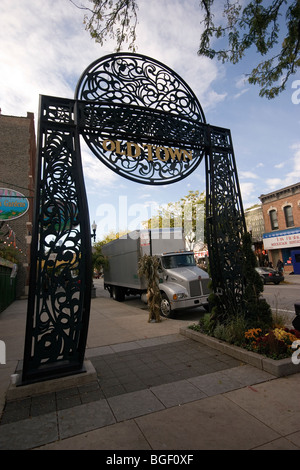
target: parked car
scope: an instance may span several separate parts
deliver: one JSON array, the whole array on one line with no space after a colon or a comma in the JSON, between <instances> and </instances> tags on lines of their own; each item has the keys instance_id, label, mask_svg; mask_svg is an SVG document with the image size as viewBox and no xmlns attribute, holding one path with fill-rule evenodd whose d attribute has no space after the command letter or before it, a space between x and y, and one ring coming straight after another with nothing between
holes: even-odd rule
<instances>
[{"instance_id":1,"label":"parked car","mask_svg":"<svg viewBox=\"0 0 300 470\"><path fill-rule=\"evenodd\" d=\"M284 281L284 277L282 273L279 272L272 268L264 267L257 267L256 270L265 284L269 282L276 284L278 284L282 281Z\"/></svg>"}]
</instances>

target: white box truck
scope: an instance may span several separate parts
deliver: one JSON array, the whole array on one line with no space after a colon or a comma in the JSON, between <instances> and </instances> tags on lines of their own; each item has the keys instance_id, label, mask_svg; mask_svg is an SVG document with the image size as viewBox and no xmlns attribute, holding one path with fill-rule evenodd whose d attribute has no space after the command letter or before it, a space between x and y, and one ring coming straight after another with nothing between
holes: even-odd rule
<instances>
[{"instance_id":1,"label":"white box truck","mask_svg":"<svg viewBox=\"0 0 300 470\"><path fill-rule=\"evenodd\" d=\"M179 310L202 306L208 311L208 297L210 293L209 284L210 279L208 274L197 266L195 260L193 251L185 251L185 243L182 230L170 229L158 229L156 230L137 230L107 244L102 247L102 252L108 259L108 267L104 271L104 288L108 290L113 298L118 301L123 301L126 295L141 295L142 299L146 302L147 283L145 279L138 276L138 261L145 254L155 255L160 259L159 278L159 287L161 294L161 315L171 317Z\"/></svg>"}]
</instances>

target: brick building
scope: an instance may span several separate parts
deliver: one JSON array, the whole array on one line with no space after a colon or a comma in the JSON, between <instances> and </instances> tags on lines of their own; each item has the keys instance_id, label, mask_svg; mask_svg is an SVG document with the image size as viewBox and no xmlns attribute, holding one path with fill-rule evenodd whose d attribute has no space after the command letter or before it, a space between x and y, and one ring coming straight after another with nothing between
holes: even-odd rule
<instances>
[{"instance_id":1,"label":"brick building","mask_svg":"<svg viewBox=\"0 0 300 470\"><path fill-rule=\"evenodd\" d=\"M259 197L262 203L262 207L265 226L265 232L263 235L263 241L264 249L268 251L268 257L275 268L279 259L283 261L285 272L294 272L300 275L300 182L292 185L267 194L264 194Z\"/></svg>"},{"instance_id":2,"label":"brick building","mask_svg":"<svg viewBox=\"0 0 300 470\"><path fill-rule=\"evenodd\" d=\"M4 197L3 194L8 194L8 191L4 192L3 189L20 193L28 199L29 203L29 207L26 213L16 218L6 220L0 219L1 245L10 243L17 253L18 263L18 271L16 281L16 297L19 298L28 294L28 283L30 252L30 246L33 216L33 204L36 156L36 142L34 122L34 117L33 113L27 113L27 117L19 117L4 115L0 114L0 185L2 202Z\"/></svg>"}]
</instances>

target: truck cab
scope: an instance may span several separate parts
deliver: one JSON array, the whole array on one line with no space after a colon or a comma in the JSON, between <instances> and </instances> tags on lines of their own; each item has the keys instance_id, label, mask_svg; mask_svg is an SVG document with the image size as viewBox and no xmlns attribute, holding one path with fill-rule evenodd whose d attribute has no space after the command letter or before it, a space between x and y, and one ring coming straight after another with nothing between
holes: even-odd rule
<instances>
[{"instance_id":1,"label":"truck cab","mask_svg":"<svg viewBox=\"0 0 300 470\"><path fill-rule=\"evenodd\" d=\"M208 274L197 266L195 260L193 252L189 251L178 251L180 252L164 253L158 256L160 260L159 277L159 286L161 294L161 315L168 317L172 317L177 310L186 309L203 306L207 311L209 307L208 302L208 297L210 293L209 284L210 279Z\"/></svg>"}]
</instances>

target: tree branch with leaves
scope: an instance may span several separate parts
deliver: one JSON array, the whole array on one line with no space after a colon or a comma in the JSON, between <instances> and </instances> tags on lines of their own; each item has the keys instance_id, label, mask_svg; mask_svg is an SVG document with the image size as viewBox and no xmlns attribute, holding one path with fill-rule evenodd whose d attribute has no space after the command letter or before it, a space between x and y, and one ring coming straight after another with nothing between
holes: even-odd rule
<instances>
[{"instance_id":1,"label":"tree branch with leaves","mask_svg":"<svg viewBox=\"0 0 300 470\"><path fill-rule=\"evenodd\" d=\"M83 23L84 22L86 30L90 33L91 37L102 46L107 39L111 39L116 41L116 51L119 52L122 48L124 44L128 43L128 50L135 52L137 17L138 6L136 0L89 0L92 4L91 8L82 5L78 5L74 0L70 0L76 7L85 11Z\"/></svg>"},{"instance_id":2,"label":"tree branch with leaves","mask_svg":"<svg viewBox=\"0 0 300 470\"><path fill-rule=\"evenodd\" d=\"M245 74L250 84L258 85L260 89L259 95L269 99L273 98L284 90L290 77L299 70L300 62L300 0L250 0L246 2L225 0L223 2L212 0L199 0L204 16L202 23L204 29L201 34L198 55L235 64L245 57L252 47L265 59L258 63L249 74ZM86 29L94 40L102 45L108 38L116 41L116 49L118 53L125 45L129 51L136 52L136 29L138 22L138 0L89 0L91 6L78 5L74 0L69 1L77 7L85 11L84 22ZM215 49L216 40L223 41L227 39L228 44L225 48ZM220 10L220 4L223 9L223 21L220 15L215 15L216 9ZM215 24L215 17L219 19Z\"/></svg>"},{"instance_id":3,"label":"tree branch with leaves","mask_svg":"<svg viewBox=\"0 0 300 470\"><path fill-rule=\"evenodd\" d=\"M300 1L296 0L287 7L287 0L275 0L271 1L255 0L248 2L243 9L239 1L231 3L227 0L224 7L225 24L215 26L212 8L215 0L209 0L201 3L205 13L205 17L203 21L204 27L198 53L212 59L216 57L219 60L235 64L244 58L248 50L253 46L262 57L270 54L275 48L277 52L259 63L250 74L246 74L250 84L258 84L260 88L260 95L272 99L285 89L286 84L291 75L296 73L300 65ZM217 50L211 46L214 38L219 39L227 38L228 44L227 48ZM282 30L284 21L285 34Z\"/></svg>"}]
</instances>

